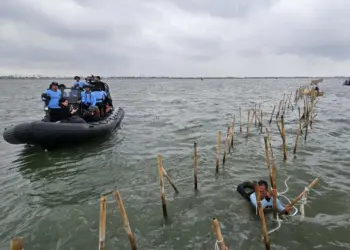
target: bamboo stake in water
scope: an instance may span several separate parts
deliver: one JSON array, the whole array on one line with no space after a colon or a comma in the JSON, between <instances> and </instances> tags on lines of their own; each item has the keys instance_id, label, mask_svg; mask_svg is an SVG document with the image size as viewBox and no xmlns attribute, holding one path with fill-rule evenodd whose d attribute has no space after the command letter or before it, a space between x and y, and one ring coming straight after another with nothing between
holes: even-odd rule
<instances>
[{"instance_id":1,"label":"bamboo stake in water","mask_svg":"<svg viewBox=\"0 0 350 250\"><path fill-rule=\"evenodd\" d=\"M267 127L266 129L266 133L269 144L271 155L272 158L273 160L274 156L271 142L270 133Z\"/></svg>"},{"instance_id":2,"label":"bamboo stake in water","mask_svg":"<svg viewBox=\"0 0 350 250\"><path fill-rule=\"evenodd\" d=\"M219 245L219 250L227 250L227 246L226 248L224 241L220 228L219 221L215 218L213 218L212 222L212 226L216 235L217 241L218 247Z\"/></svg>"},{"instance_id":3,"label":"bamboo stake in water","mask_svg":"<svg viewBox=\"0 0 350 250\"><path fill-rule=\"evenodd\" d=\"M21 238L13 238L10 243L10 250L23 250L23 239Z\"/></svg>"},{"instance_id":4,"label":"bamboo stake in water","mask_svg":"<svg viewBox=\"0 0 350 250\"><path fill-rule=\"evenodd\" d=\"M124 228L128 235L129 240L131 245L131 249L133 250L137 250L137 248L135 238L131 230L129 222L122 199L121 199L119 191L116 191L115 193L115 197L118 203L122 218L124 226Z\"/></svg>"},{"instance_id":5,"label":"bamboo stake in water","mask_svg":"<svg viewBox=\"0 0 350 250\"><path fill-rule=\"evenodd\" d=\"M194 186L195 190L198 190L197 183L197 179L198 163L197 148L197 144L198 143L194 142Z\"/></svg>"},{"instance_id":6,"label":"bamboo stake in water","mask_svg":"<svg viewBox=\"0 0 350 250\"><path fill-rule=\"evenodd\" d=\"M296 154L296 152L298 141L300 135L300 131L301 123L300 119L298 119L298 126L296 138L294 147L293 154Z\"/></svg>"},{"instance_id":7,"label":"bamboo stake in water","mask_svg":"<svg viewBox=\"0 0 350 250\"><path fill-rule=\"evenodd\" d=\"M270 181L271 187L273 184L273 182L271 174L270 163L269 154L268 147L267 136L265 136L264 139L265 145L265 149L266 163L269 174Z\"/></svg>"},{"instance_id":8,"label":"bamboo stake in water","mask_svg":"<svg viewBox=\"0 0 350 250\"><path fill-rule=\"evenodd\" d=\"M231 141L229 149L229 154L231 150L231 147L233 150L233 145L234 131L235 119L235 115L234 115L232 123L231 136Z\"/></svg>"},{"instance_id":9,"label":"bamboo stake in water","mask_svg":"<svg viewBox=\"0 0 350 250\"><path fill-rule=\"evenodd\" d=\"M163 216L166 218L167 218L167 212L166 203L165 194L164 181L163 174L162 159L161 155L158 155L158 170L160 185L160 189L162 205Z\"/></svg>"},{"instance_id":10,"label":"bamboo stake in water","mask_svg":"<svg viewBox=\"0 0 350 250\"><path fill-rule=\"evenodd\" d=\"M282 114L281 118L282 130L283 137L282 135L283 146L284 160L288 159L287 158L286 145L286 136L284 122L284 118Z\"/></svg>"},{"instance_id":11,"label":"bamboo stake in water","mask_svg":"<svg viewBox=\"0 0 350 250\"><path fill-rule=\"evenodd\" d=\"M270 250L270 245L268 236L267 231L267 229L265 217L262 207L260 193L259 186L256 182L255 184L255 188L256 200L258 208L258 213L260 217L262 230L266 250Z\"/></svg>"},{"instance_id":12,"label":"bamboo stake in water","mask_svg":"<svg viewBox=\"0 0 350 250\"><path fill-rule=\"evenodd\" d=\"M99 250L104 250L105 248L105 242L106 224L106 196L102 196L100 199L100 219L99 244Z\"/></svg>"},{"instance_id":13,"label":"bamboo stake in water","mask_svg":"<svg viewBox=\"0 0 350 250\"><path fill-rule=\"evenodd\" d=\"M230 133L230 129L229 125L227 131L226 136L224 150L223 161L223 165L225 165L226 156L227 150L228 145L229 147L228 142Z\"/></svg>"},{"instance_id":14,"label":"bamboo stake in water","mask_svg":"<svg viewBox=\"0 0 350 250\"><path fill-rule=\"evenodd\" d=\"M241 107L239 108L240 118L240 133L242 133L242 120L241 111Z\"/></svg>"},{"instance_id":15,"label":"bamboo stake in water","mask_svg":"<svg viewBox=\"0 0 350 250\"><path fill-rule=\"evenodd\" d=\"M305 190L299 194L288 206L292 207L293 206L301 199L306 192L306 190ZM308 189L310 189L315 186L318 182L318 178L316 178L312 183L308 185Z\"/></svg>"},{"instance_id":16,"label":"bamboo stake in water","mask_svg":"<svg viewBox=\"0 0 350 250\"><path fill-rule=\"evenodd\" d=\"M276 116L276 121L278 119L280 112L281 108L282 100L280 100L279 106Z\"/></svg>"},{"instance_id":17,"label":"bamboo stake in water","mask_svg":"<svg viewBox=\"0 0 350 250\"><path fill-rule=\"evenodd\" d=\"M217 143L217 147L216 162L216 173L220 172L219 171L220 154L221 139L221 136L222 134L220 130L218 133Z\"/></svg>"},{"instance_id":18,"label":"bamboo stake in water","mask_svg":"<svg viewBox=\"0 0 350 250\"><path fill-rule=\"evenodd\" d=\"M272 177L273 183L272 181L273 197L273 215L276 220L277 216L277 196L276 179L276 168L275 164L272 168Z\"/></svg>"},{"instance_id":19,"label":"bamboo stake in water","mask_svg":"<svg viewBox=\"0 0 350 250\"><path fill-rule=\"evenodd\" d=\"M163 173L166 177L169 183L172 187L176 193L180 193L179 192L177 188L172 180L165 170L163 166L162 165Z\"/></svg>"},{"instance_id":20,"label":"bamboo stake in water","mask_svg":"<svg viewBox=\"0 0 350 250\"><path fill-rule=\"evenodd\" d=\"M261 113L260 126L260 133L262 133L263 126L262 122L263 116L262 118L263 114L262 110L261 109Z\"/></svg>"},{"instance_id":21,"label":"bamboo stake in water","mask_svg":"<svg viewBox=\"0 0 350 250\"><path fill-rule=\"evenodd\" d=\"M276 106L275 104L271 115L271 117L269 123L270 124L271 124L273 115L276 107Z\"/></svg>"},{"instance_id":22,"label":"bamboo stake in water","mask_svg":"<svg viewBox=\"0 0 350 250\"><path fill-rule=\"evenodd\" d=\"M256 114L257 110L256 105L255 103L254 115L255 113L255 126L257 126L257 118Z\"/></svg>"},{"instance_id":23,"label":"bamboo stake in water","mask_svg":"<svg viewBox=\"0 0 350 250\"><path fill-rule=\"evenodd\" d=\"M248 138L249 132L249 120L250 114L250 110L248 110L247 124L246 127L247 125L247 133L246 137Z\"/></svg>"}]
</instances>

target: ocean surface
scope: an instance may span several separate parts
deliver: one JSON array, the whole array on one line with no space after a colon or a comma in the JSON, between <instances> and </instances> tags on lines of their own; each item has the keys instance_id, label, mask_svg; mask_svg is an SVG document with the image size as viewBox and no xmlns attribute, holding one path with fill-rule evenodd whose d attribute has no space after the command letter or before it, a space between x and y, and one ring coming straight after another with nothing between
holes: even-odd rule
<instances>
[{"instance_id":1,"label":"ocean surface","mask_svg":"<svg viewBox=\"0 0 350 250\"><path fill-rule=\"evenodd\" d=\"M125 109L125 117L121 129L112 134L110 138L73 148L65 148L46 152L39 148L8 144L0 137L0 249L8 249L11 237L18 236L24 237L24 250L66 250L99 249L99 199L101 194L115 188L119 189L139 249L145 250L168 249L214 249L216 238L211 226L211 218L218 217L224 239L230 250L237 249L264 249L259 218L255 216L247 203L235 190L242 181L268 179L264 147L264 135L252 122L248 139L246 133L247 110L258 103L263 111L264 131L268 123L274 105L278 104L284 93L294 93L298 86L310 83L310 79L280 79L180 80L109 80L115 105ZM270 127L274 152L277 158L277 187L279 192L286 191L285 180L289 177L286 196L291 199L295 197L315 178L319 177L319 184L310 191L305 209L305 218L301 221L300 214L286 219L278 230L269 235L272 249L322 249L327 250L350 249L350 148L349 109L350 87L342 85L343 79L325 79L319 86L326 93L318 102L315 110L317 114L306 140L300 138L296 156L292 154L296 133L297 105L286 111L287 161L283 163L282 144L274 118ZM49 86L48 80L1 80L2 92L0 100L0 131L9 125L42 118L44 107L39 95ZM119 209L114 197L109 195L107 207L106 249L130 249L128 238L123 226ZM177 195L165 179L166 199L169 219L165 221L162 215L157 165L157 154L162 154L164 167L179 189ZM234 114L236 118L234 147L222 168L222 155L227 128L231 123ZM194 191L193 176L193 142L198 142L199 165L198 170L198 192ZM222 131L221 158L219 174L215 174L216 144L218 131ZM266 214L268 230L278 227L271 214ZM242 108L243 132L239 134L239 108ZM62 80L58 82L71 85L70 81Z\"/></svg>"}]
</instances>

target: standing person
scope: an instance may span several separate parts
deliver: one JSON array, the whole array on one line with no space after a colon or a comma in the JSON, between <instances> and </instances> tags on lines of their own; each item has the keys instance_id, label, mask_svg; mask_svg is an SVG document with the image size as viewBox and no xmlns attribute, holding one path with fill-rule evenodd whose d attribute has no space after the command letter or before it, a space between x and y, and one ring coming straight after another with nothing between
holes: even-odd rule
<instances>
[{"instance_id":1,"label":"standing person","mask_svg":"<svg viewBox=\"0 0 350 250\"><path fill-rule=\"evenodd\" d=\"M59 90L58 89L58 83L54 81L54 82L51 83L48 90L46 90L46 92L42 94L42 99L45 103L49 109L56 108L60 107L59 106L59 99L61 98L62 94L63 93Z\"/></svg>"}]
</instances>

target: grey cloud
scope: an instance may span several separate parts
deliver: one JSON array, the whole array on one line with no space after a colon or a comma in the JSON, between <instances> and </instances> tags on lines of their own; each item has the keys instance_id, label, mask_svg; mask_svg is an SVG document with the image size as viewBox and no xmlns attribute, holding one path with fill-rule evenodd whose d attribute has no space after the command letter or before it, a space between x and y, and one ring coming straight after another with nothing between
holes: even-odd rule
<instances>
[{"instance_id":1,"label":"grey cloud","mask_svg":"<svg viewBox=\"0 0 350 250\"><path fill-rule=\"evenodd\" d=\"M293 75L304 74L311 57L323 59L328 58L335 62L350 66L350 50L347 45L350 41L350 33L346 32L350 22L347 17L350 10L350 1L311 0L307 1L295 0L224 0L215 2L210 0L106 0L102 1L92 0L52 0L44 2L37 0L2 0L0 11L0 70L12 68L16 71L22 69L32 69L33 73L54 72L61 74L74 71L90 71L94 69L109 75L141 74L170 75L208 74L229 75L235 72L245 75L261 74L268 61L269 69L276 69L276 74L289 72ZM288 65L286 58L297 62L293 68ZM323 75L325 68L335 68L324 65L320 71Z\"/></svg>"}]
</instances>

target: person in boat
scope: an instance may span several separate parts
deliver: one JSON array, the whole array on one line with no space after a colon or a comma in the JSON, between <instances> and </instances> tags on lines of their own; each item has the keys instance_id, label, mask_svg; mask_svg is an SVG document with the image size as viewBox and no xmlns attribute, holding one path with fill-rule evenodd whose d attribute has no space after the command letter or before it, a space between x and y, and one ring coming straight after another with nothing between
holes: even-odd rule
<instances>
[{"instance_id":1,"label":"person in boat","mask_svg":"<svg viewBox=\"0 0 350 250\"><path fill-rule=\"evenodd\" d=\"M105 116L106 106L106 99L107 95L105 91L102 90L102 88L101 83L97 83L99 84L96 84L95 91L92 93L95 95L96 101L96 106L99 108L100 112L100 116L103 117Z\"/></svg>"},{"instance_id":2,"label":"person in boat","mask_svg":"<svg viewBox=\"0 0 350 250\"><path fill-rule=\"evenodd\" d=\"M82 110L87 110L89 115L93 115L99 117L100 117L99 109L96 105L96 97L94 93L95 92L91 92L90 87L90 85L85 85L84 88L84 92L81 93L81 101L78 102L82 104Z\"/></svg>"},{"instance_id":3,"label":"person in boat","mask_svg":"<svg viewBox=\"0 0 350 250\"><path fill-rule=\"evenodd\" d=\"M249 201L254 208L257 209L257 204L255 191L254 187L254 183L250 182L244 182L237 186L237 192L240 193L242 197ZM274 190L270 192L268 190L268 183L264 180L262 180L258 181L262 207L263 209L268 208L272 208L273 206L273 193L278 191ZM287 214L293 209L289 205L285 206L284 207L278 198L277 199L277 208L280 212L281 213ZM254 190L249 192L245 191L246 188L250 189Z\"/></svg>"},{"instance_id":4,"label":"person in boat","mask_svg":"<svg viewBox=\"0 0 350 250\"><path fill-rule=\"evenodd\" d=\"M59 90L58 89L58 83L54 81L54 82L51 83L48 90L46 90L46 92L41 95L42 99L45 103L48 108L50 109L59 107L59 99L61 98L62 94L63 93Z\"/></svg>"},{"instance_id":5,"label":"person in boat","mask_svg":"<svg viewBox=\"0 0 350 250\"><path fill-rule=\"evenodd\" d=\"M80 77L79 76L75 76L74 78L75 82L73 82L73 88L76 89L80 89L82 90L83 88L87 83L83 81L80 81Z\"/></svg>"},{"instance_id":6,"label":"person in boat","mask_svg":"<svg viewBox=\"0 0 350 250\"><path fill-rule=\"evenodd\" d=\"M64 121L69 121L72 116L76 113L78 109L74 109L73 107L69 107L68 105L68 101L67 99L62 97L62 98L59 99L59 103L58 108L51 109L50 112L50 120L51 122Z\"/></svg>"}]
</instances>

